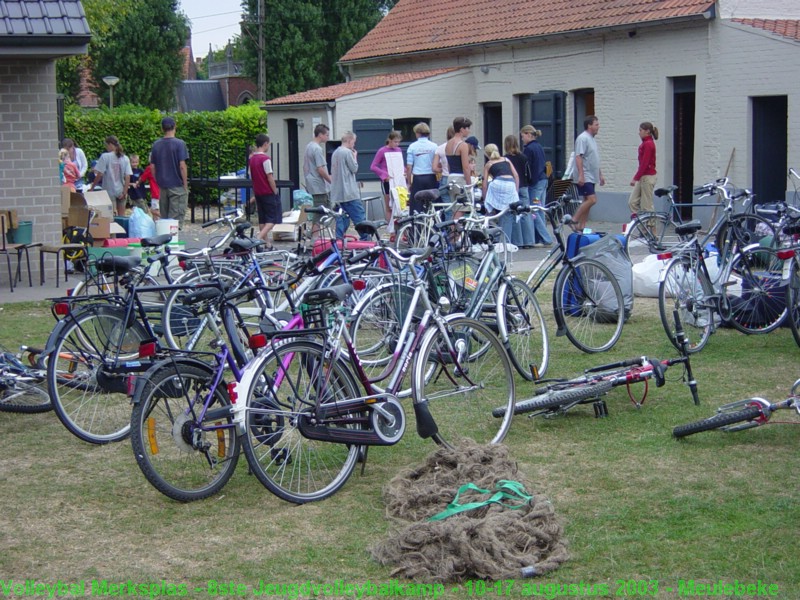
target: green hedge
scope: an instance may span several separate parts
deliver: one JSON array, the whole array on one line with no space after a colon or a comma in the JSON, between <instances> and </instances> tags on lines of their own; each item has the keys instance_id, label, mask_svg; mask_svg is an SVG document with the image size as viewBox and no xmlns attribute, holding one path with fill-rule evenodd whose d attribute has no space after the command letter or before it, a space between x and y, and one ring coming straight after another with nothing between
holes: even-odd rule
<instances>
[{"instance_id":1,"label":"green hedge","mask_svg":"<svg viewBox=\"0 0 800 600\"><path fill-rule=\"evenodd\" d=\"M177 136L186 141L190 154L190 177L217 176L217 163L221 173L234 172L244 167L247 146L253 144L255 136L266 131L267 112L254 103L231 108L224 111L180 113L172 114L177 123ZM104 138L109 135L116 135L128 155L139 154L142 167L147 164L150 150L154 141L162 135L160 125L163 114L157 111L131 106L121 106L112 111L107 109L83 109L71 107L65 112L65 136L75 140L77 145L84 151L90 163L105 151ZM201 172L201 159L205 163L206 173Z\"/></svg>"}]
</instances>

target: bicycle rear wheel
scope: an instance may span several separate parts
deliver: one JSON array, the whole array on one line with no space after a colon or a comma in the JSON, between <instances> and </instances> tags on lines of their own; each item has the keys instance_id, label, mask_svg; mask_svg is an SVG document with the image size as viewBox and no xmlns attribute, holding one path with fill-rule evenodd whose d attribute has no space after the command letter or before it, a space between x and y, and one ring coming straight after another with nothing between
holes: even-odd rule
<instances>
[{"instance_id":1,"label":"bicycle rear wheel","mask_svg":"<svg viewBox=\"0 0 800 600\"><path fill-rule=\"evenodd\" d=\"M755 406L751 406L739 411L720 413L707 419L684 425L673 428L673 436L677 438L681 438L701 432L717 429L723 429L731 425L752 421L758 418L763 414L760 408Z\"/></svg>"},{"instance_id":2,"label":"bicycle rear wheel","mask_svg":"<svg viewBox=\"0 0 800 600\"><path fill-rule=\"evenodd\" d=\"M681 346L677 338L673 313L677 309L687 342L686 348L689 353L699 352L706 344L711 334L715 315L706 299L706 290L710 289L710 284L702 271L696 270L694 261L688 257L680 257L673 260L668 266L659 287L659 311L662 324L671 343L680 351Z\"/></svg>"},{"instance_id":3,"label":"bicycle rear wheel","mask_svg":"<svg viewBox=\"0 0 800 600\"><path fill-rule=\"evenodd\" d=\"M89 305L62 321L53 332L47 346L52 349L47 362L47 375L48 391L57 415L68 430L81 439L90 443L101 444L122 440L128 435L130 427L131 407L128 399L127 380L128 371L120 367L123 363L138 356L140 342L150 337L138 321L125 323L125 309L103 305Z\"/></svg>"},{"instance_id":4,"label":"bicycle rear wheel","mask_svg":"<svg viewBox=\"0 0 800 600\"><path fill-rule=\"evenodd\" d=\"M777 255L776 251L770 248L750 247L734 257L731 268L742 280L742 296L731 298L731 309L730 322L739 331L749 334L762 334L771 332L780 326L787 314L787 305L784 296L787 290L783 282L783 261Z\"/></svg>"},{"instance_id":5,"label":"bicycle rear wheel","mask_svg":"<svg viewBox=\"0 0 800 600\"><path fill-rule=\"evenodd\" d=\"M439 430L433 437L438 444L448 446L456 445L461 438L470 438L480 444L502 442L511 424L511 413L515 398L513 371L509 358L499 339L486 324L472 319L456 317L447 321L445 334L435 325L425 334L414 362L412 384L414 403L425 403ZM499 421L492 417L492 408L501 401L509 413Z\"/></svg>"},{"instance_id":6,"label":"bicycle rear wheel","mask_svg":"<svg viewBox=\"0 0 800 600\"><path fill-rule=\"evenodd\" d=\"M628 254L646 252L659 252L677 244L680 240L675 231L675 224L664 213L644 213L638 215L628 227L625 233L626 242L625 246Z\"/></svg>"},{"instance_id":7,"label":"bicycle rear wheel","mask_svg":"<svg viewBox=\"0 0 800 600\"><path fill-rule=\"evenodd\" d=\"M242 438L244 452L251 470L265 487L282 499L298 504L325 499L338 491L346 482L356 465L362 446L309 439L299 427L314 418L316 403L329 404L360 396L358 387L346 365L341 361L329 362L320 345L307 340L295 340L273 347L251 364L243 380L251 381L246 398L245 433ZM354 429L361 429L367 415L360 412L320 421L316 423L342 433Z\"/></svg>"},{"instance_id":8,"label":"bicycle rear wheel","mask_svg":"<svg viewBox=\"0 0 800 600\"><path fill-rule=\"evenodd\" d=\"M800 261L796 255L792 260L789 267L790 271L786 294L788 318L794 338L798 346L800 346Z\"/></svg>"},{"instance_id":9,"label":"bicycle rear wheel","mask_svg":"<svg viewBox=\"0 0 800 600\"><path fill-rule=\"evenodd\" d=\"M553 293L553 306L559 334L565 334L574 345L583 351L589 353L603 352L613 347L620 337L624 321L624 300L619 284L614 276L606 266L596 260L584 258L564 265L557 277Z\"/></svg>"},{"instance_id":10,"label":"bicycle rear wheel","mask_svg":"<svg viewBox=\"0 0 800 600\"><path fill-rule=\"evenodd\" d=\"M611 381L603 380L580 383L568 388L548 391L533 398L521 401L514 405L514 415L537 411L554 410L564 405L577 403L586 400L595 399L609 392L613 387ZM505 415L505 407L498 407L493 410L493 416L498 417Z\"/></svg>"},{"instance_id":11,"label":"bicycle rear wheel","mask_svg":"<svg viewBox=\"0 0 800 600\"><path fill-rule=\"evenodd\" d=\"M539 378L546 373L549 361L549 343L543 315L535 295L523 281L510 277L500 289L497 302L497 317L501 340L506 340L509 357L512 363L521 376L530 381L534 379L532 368L536 370Z\"/></svg>"},{"instance_id":12,"label":"bicycle rear wheel","mask_svg":"<svg viewBox=\"0 0 800 600\"><path fill-rule=\"evenodd\" d=\"M176 501L187 502L202 499L217 494L234 473L239 457L239 441L230 413L225 411L231 405L224 383L214 389L206 418L201 422L197 422L215 376L212 367L192 362L176 362L167 360L150 369L145 376L147 382L135 399L131 419L131 440L135 459L146 479L158 490Z\"/></svg>"},{"instance_id":13,"label":"bicycle rear wheel","mask_svg":"<svg viewBox=\"0 0 800 600\"><path fill-rule=\"evenodd\" d=\"M721 226L715 239L716 247L721 250L724 246L725 241L729 235L732 243L740 250L751 244L765 242L765 246L776 248L779 240L775 234L774 224L765 218L755 214L740 213L731 217L729 221Z\"/></svg>"}]
</instances>

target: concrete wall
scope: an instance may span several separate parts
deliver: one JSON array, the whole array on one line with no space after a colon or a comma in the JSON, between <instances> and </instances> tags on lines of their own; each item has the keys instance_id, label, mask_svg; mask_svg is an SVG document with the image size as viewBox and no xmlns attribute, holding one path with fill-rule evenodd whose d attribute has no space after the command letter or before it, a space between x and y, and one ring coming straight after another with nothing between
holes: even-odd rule
<instances>
[{"instance_id":1,"label":"concrete wall","mask_svg":"<svg viewBox=\"0 0 800 600\"><path fill-rule=\"evenodd\" d=\"M60 195L56 101L55 67L53 60L17 59L0 59L0 167L0 208L17 210L20 220L33 221L33 240L52 244L61 239ZM0 269L0 293L7 292L6 271ZM32 253L32 268L38 273L38 254L34 249Z\"/></svg>"}]
</instances>

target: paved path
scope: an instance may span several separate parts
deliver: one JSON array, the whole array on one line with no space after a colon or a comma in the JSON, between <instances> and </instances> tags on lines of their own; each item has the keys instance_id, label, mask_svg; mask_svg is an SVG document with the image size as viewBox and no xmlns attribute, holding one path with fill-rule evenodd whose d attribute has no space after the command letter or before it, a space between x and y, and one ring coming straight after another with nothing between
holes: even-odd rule
<instances>
[{"instance_id":1,"label":"paved path","mask_svg":"<svg viewBox=\"0 0 800 600\"><path fill-rule=\"evenodd\" d=\"M69 275L69 282L65 284L62 272L60 286L56 289L55 275L49 276L44 286L40 286L36 277L33 287L29 287L25 279L23 284L16 287L13 293L9 292L6 273L0 272L0 305L11 302L38 301L63 295L66 289L73 287L84 276L79 273ZM543 248L521 249L513 256L513 271L518 273L531 271L547 254L548 250ZM206 247L208 240L219 234L220 230L215 234L211 231L201 228L198 223L190 224L187 219L187 224L181 233L180 240L186 242L186 249ZM588 223L593 231L612 233L621 233L622 225L618 223L597 222ZM276 243L276 247L291 249L294 244L287 242ZM38 262L38 252L34 249L31 253L32 264ZM47 255L46 260L47 264L52 265L54 260L53 255Z\"/></svg>"}]
</instances>

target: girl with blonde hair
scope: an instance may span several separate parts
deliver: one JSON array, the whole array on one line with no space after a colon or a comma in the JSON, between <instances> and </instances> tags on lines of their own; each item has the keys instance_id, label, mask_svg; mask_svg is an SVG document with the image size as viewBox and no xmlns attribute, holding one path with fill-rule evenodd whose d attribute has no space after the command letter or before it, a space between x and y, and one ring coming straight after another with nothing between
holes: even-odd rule
<instances>
[{"instance_id":1,"label":"girl with blonde hair","mask_svg":"<svg viewBox=\"0 0 800 600\"><path fill-rule=\"evenodd\" d=\"M498 147L494 144L487 144L484 149L486 160L483 173L483 196L486 206L494 212L500 212L511 204L519 201L519 177L517 171L509 160L500 155ZM505 234L505 242L510 244L515 216L511 213L507 213L499 220L498 224Z\"/></svg>"}]
</instances>

